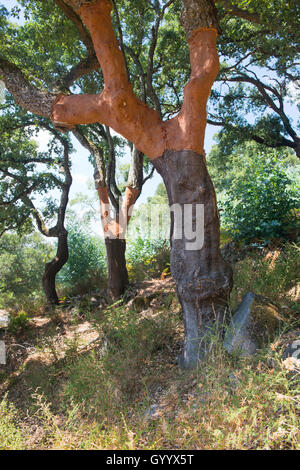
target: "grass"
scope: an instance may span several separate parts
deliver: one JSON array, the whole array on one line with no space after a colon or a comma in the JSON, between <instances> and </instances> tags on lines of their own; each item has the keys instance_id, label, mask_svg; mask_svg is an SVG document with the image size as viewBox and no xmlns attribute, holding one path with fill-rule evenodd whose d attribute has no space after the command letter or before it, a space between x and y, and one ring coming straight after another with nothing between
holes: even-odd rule
<instances>
[{"instance_id":1,"label":"grass","mask_svg":"<svg viewBox=\"0 0 300 470\"><path fill-rule=\"evenodd\" d=\"M234 286L230 300L232 309L235 309L243 294L248 291L252 291L257 294L265 296L275 303L286 304L291 310L295 309L299 311L299 299L293 300L293 295L289 292L294 286L299 286L300 278L300 248L295 244L286 244L283 248L278 247L271 250L267 249L253 252L243 260L237 263L234 270Z\"/></svg>"},{"instance_id":2,"label":"grass","mask_svg":"<svg viewBox=\"0 0 300 470\"><path fill-rule=\"evenodd\" d=\"M0 450L19 450L25 448L25 437L21 431L21 427L18 423L17 411L13 404L9 403L6 396L0 401Z\"/></svg>"},{"instance_id":3,"label":"grass","mask_svg":"<svg viewBox=\"0 0 300 470\"><path fill-rule=\"evenodd\" d=\"M275 340L252 358L240 358L227 355L219 343L204 363L196 371L180 371L175 363L183 333L181 313L173 288L161 281L161 288L146 308L120 302L101 310L89 308L84 312L60 310L39 334L31 327L26 328L26 340L36 347L34 354L14 358L15 364L9 364L8 372L0 376L0 449L204 449L300 449L299 421L300 401L299 378L281 362L281 349L296 327L296 314L299 307L293 290L297 282L297 263L299 252L293 244L285 249L262 253L254 252L235 265L235 285L231 301L233 309L249 288L262 295L266 295L284 308L287 321ZM76 334L68 336L69 330L82 326L85 321L100 337L90 346L82 349L81 337ZM64 354L59 340L66 336ZM153 417L149 417L150 405L155 405ZM12 341L21 342L22 338L13 337Z\"/></svg>"}]
</instances>

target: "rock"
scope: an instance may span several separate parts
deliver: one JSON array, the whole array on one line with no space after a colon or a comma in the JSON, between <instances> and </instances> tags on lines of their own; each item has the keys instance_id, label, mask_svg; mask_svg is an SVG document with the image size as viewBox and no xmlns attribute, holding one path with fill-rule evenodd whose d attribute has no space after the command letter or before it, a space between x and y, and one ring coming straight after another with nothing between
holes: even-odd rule
<instances>
[{"instance_id":1,"label":"rock","mask_svg":"<svg viewBox=\"0 0 300 470\"><path fill-rule=\"evenodd\" d=\"M3 328L7 328L9 324L9 317L8 313L4 310L0 310L0 329Z\"/></svg>"},{"instance_id":2,"label":"rock","mask_svg":"<svg viewBox=\"0 0 300 470\"><path fill-rule=\"evenodd\" d=\"M249 329L250 320L251 314L251 307L253 303L255 298L255 294L248 292L243 298L242 302L233 317L230 323L224 339L223 346L225 350L229 353L240 352L242 356L248 356L254 354L257 348L256 344L252 341L250 336Z\"/></svg>"},{"instance_id":3,"label":"rock","mask_svg":"<svg viewBox=\"0 0 300 470\"><path fill-rule=\"evenodd\" d=\"M295 302L299 302L300 300L300 284L298 283L290 289L287 293L288 296Z\"/></svg>"},{"instance_id":4,"label":"rock","mask_svg":"<svg viewBox=\"0 0 300 470\"><path fill-rule=\"evenodd\" d=\"M285 370L286 369L288 371L293 373L293 376L296 372L296 374L300 375L300 359L298 359L293 357L289 357L283 361L282 364Z\"/></svg>"},{"instance_id":5,"label":"rock","mask_svg":"<svg viewBox=\"0 0 300 470\"><path fill-rule=\"evenodd\" d=\"M268 299L250 292L248 292L243 298L231 321L225 336L223 344L224 349L229 353L237 353L244 357L251 356L268 341L273 339L276 331L283 320L279 314L276 306L270 303Z\"/></svg>"},{"instance_id":6,"label":"rock","mask_svg":"<svg viewBox=\"0 0 300 470\"><path fill-rule=\"evenodd\" d=\"M287 359L288 357L292 357L296 359L300 360L300 339L298 339L294 341L287 346L282 355L283 360L284 359Z\"/></svg>"},{"instance_id":7,"label":"rock","mask_svg":"<svg viewBox=\"0 0 300 470\"><path fill-rule=\"evenodd\" d=\"M282 357L283 361L282 363L284 368L289 371L295 373L295 372L299 374L300 372L300 339L297 339L292 342L286 346L286 348L283 352Z\"/></svg>"}]
</instances>

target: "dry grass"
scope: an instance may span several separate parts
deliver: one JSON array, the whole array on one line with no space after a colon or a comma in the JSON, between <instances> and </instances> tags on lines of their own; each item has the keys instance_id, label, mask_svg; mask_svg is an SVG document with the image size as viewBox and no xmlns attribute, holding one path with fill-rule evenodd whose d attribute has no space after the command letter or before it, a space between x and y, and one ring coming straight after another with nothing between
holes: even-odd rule
<instances>
[{"instance_id":1,"label":"dry grass","mask_svg":"<svg viewBox=\"0 0 300 470\"><path fill-rule=\"evenodd\" d=\"M235 286L232 298L233 309L249 288L270 298L282 308L287 319L284 329L278 333L277 340L252 358L243 359L226 355L219 344L198 370L190 372L177 369L176 360L183 336L182 319L171 280L143 283L136 292L136 300L125 304L121 302L106 308L80 310L62 308L50 320L36 318L30 322L30 327L18 337L11 335L7 340L24 346L12 348L8 365L0 370L0 389L2 396L0 403L0 449L233 449L299 449L299 377L281 362L281 348L290 340L297 336L296 326L297 300L297 250L291 246L284 252L253 254L235 266ZM151 404L153 413L149 412Z\"/></svg>"}]
</instances>

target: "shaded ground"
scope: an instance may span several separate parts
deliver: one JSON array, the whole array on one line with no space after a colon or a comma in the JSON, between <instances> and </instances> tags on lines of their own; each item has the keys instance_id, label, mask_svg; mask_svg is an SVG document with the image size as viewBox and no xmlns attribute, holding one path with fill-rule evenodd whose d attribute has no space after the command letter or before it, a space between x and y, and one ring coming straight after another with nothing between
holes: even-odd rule
<instances>
[{"instance_id":1,"label":"shaded ground","mask_svg":"<svg viewBox=\"0 0 300 470\"><path fill-rule=\"evenodd\" d=\"M295 249L283 253L279 249L258 254L252 253L235 264L235 285L231 301L233 310L248 289L267 296L278 305L285 321L275 341L264 348L253 359L230 357L223 352L219 343L205 363L197 371L185 372L177 368L177 357L183 337L183 323L173 281L169 278L148 280L131 287L121 301L109 306L104 295L98 294L73 298L53 311L31 318L28 327L14 334L6 334L8 363L0 368L0 448L119 449L168 449L299 448L299 375L284 365L280 354L286 344L299 336L299 255Z\"/></svg>"}]
</instances>

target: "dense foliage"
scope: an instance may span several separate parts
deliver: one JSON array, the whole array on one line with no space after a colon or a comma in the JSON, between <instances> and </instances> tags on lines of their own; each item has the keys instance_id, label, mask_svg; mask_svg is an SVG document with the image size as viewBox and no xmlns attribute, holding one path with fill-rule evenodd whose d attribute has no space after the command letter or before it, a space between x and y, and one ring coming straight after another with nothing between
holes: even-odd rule
<instances>
[{"instance_id":1,"label":"dense foliage","mask_svg":"<svg viewBox=\"0 0 300 470\"><path fill-rule=\"evenodd\" d=\"M12 233L8 233L3 235L0 239L0 308L9 307L16 309L26 306L26 308L33 306L35 301L40 298L42 289L41 279L44 269L44 264L54 254L54 246L45 242L40 234L35 233L21 237Z\"/></svg>"},{"instance_id":2,"label":"dense foliage","mask_svg":"<svg viewBox=\"0 0 300 470\"><path fill-rule=\"evenodd\" d=\"M224 192L225 192L240 181L248 177L249 165L255 165L257 161L269 161L270 163L274 160L282 163L287 172L295 182L300 183L300 162L292 151L288 149L272 149L254 142L245 142L235 146L233 149L225 150L220 141L219 133L215 137L216 144L212 148L207 158L208 169L216 190L219 197Z\"/></svg>"},{"instance_id":3,"label":"dense foliage","mask_svg":"<svg viewBox=\"0 0 300 470\"><path fill-rule=\"evenodd\" d=\"M104 280L106 271L105 262L105 253L104 244L96 237L92 235L83 227L75 223L68 228L69 259L67 263L62 269L58 277L59 282L72 293L89 291L96 288L100 287Z\"/></svg>"},{"instance_id":4,"label":"dense foliage","mask_svg":"<svg viewBox=\"0 0 300 470\"><path fill-rule=\"evenodd\" d=\"M220 74L213 90L209 108L209 121L219 127L222 146L226 149L233 149L239 143L251 140L274 148L291 147L300 156L298 124L295 116L299 110L299 90L298 86L299 74L298 66L299 58L300 27L297 0L234 0L232 1L219 1L218 5L220 9L222 33L219 39L219 49L222 58ZM228 3L232 8L227 9Z\"/></svg>"},{"instance_id":5,"label":"dense foliage","mask_svg":"<svg viewBox=\"0 0 300 470\"><path fill-rule=\"evenodd\" d=\"M258 154L256 161L249 162L245 165L246 175L238 180L228 188L226 198L223 204L222 220L224 227L230 230L234 239L250 242L254 240L267 241L276 238L286 238L295 236L295 230L297 226L297 218L295 210L299 208L300 187L296 185L287 173L286 166L273 156L265 157Z\"/></svg>"},{"instance_id":6,"label":"dense foliage","mask_svg":"<svg viewBox=\"0 0 300 470\"><path fill-rule=\"evenodd\" d=\"M159 277L164 273L169 273L169 266L170 250L168 241L161 239L150 239L138 237L138 238L128 244L127 254L128 272L132 280L142 280L146 278Z\"/></svg>"}]
</instances>

